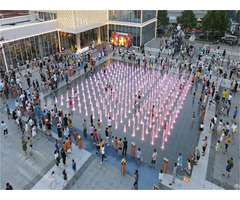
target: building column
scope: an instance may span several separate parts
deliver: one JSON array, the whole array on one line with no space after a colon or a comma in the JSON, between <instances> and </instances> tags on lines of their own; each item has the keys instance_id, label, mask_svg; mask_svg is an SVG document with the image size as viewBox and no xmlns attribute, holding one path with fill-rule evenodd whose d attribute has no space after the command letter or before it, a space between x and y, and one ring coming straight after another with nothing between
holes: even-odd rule
<instances>
[{"instance_id":1,"label":"building column","mask_svg":"<svg viewBox=\"0 0 240 200\"><path fill-rule=\"evenodd\" d=\"M81 48L80 35L80 33L79 33L74 36L76 36L77 50L78 52Z\"/></svg>"},{"instance_id":2,"label":"building column","mask_svg":"<svg viewBox=\"0 0 240 200\"><path fill-rule=\"evenodd\" d=\"M58 42L59 46L58 44L59 48L59 52L61 53L62 52L61 41L59 31L57 32L58 36Z\"/></svg>"},{"instance_id":3,"label":"building column","mask_svg":"<svg viewBox=\"0 0 240 200\"><path fill-rule=\"evenodd\" d=\"M4 46L2 44L2 52L4 60L6 70L8 73L8 67L5 55Z\"/></svg>"},{"instance_id":4,"label":"building column","mask_svg":"<svg viewBox=\"0 0 240 200\"><path fill-rule=\"evenodd\" d=\"M143 10L141 10L141 21L140 34L140 47L142 44L142 30L143 16Z\"/></svg>"},{"instance_id":5,"label":"building column","mask_svg":"<svg viewBox=\"0 0 240 200\"><path fill-rule=\"evenodd\" d=\"M97 43L100 44L101 42L101 31L99 26L97 32L98 36L98 40Z\"/></svg>"},{"instance_id":6,"label":"building column","mask_svg":"<svg viewBox=\"0 0 240 200\"><path fill-rule=\"evenodd\" d=\"M110 42L109 29L109 24L107 24L107 41Z\"/></svg>"}]
</instances>

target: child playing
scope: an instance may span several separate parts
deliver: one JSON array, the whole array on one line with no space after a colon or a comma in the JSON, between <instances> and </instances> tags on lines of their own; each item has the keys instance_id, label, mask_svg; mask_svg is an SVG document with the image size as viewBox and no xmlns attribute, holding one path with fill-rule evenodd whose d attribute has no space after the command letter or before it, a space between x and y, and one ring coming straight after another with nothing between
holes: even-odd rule
<instances>
[{"instance_id":1,"label":"child playing","mask_svg":"<svg viewBox=\"0 0 240 200\"><path fill-rule=\"evenodd\" d=\"M118 141L116 136L114 142L115 151L119 150L118 149Z\"/></svg>"}]
</instances>

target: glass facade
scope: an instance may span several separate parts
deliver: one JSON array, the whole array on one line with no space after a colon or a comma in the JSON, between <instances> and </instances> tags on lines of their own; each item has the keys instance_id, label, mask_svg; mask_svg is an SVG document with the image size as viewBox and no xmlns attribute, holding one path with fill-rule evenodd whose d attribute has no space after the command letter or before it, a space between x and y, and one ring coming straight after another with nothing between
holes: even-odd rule
<instances>
[{"instance_id":1,"label":"glass facade","mask_svg":"<svg viewBox=\"0 0 240 200\"><path fill-rule=\"evenodd\" d=\"M5 66L3 54L2 49L0 51L0 67L6 68L5 67Z\"/></svg>"},{"instance_id":2,"label":"glass facade","mask_svg":"<svg viewBox=\"0 0 240 200\"><path fill-rule=\"evenodd\" d=\"M109 13L108 17L109 15L109 20L120 21L128 22L141 23L141 10L111 10L107 12Z\"/></svg>"},{"instance_id":3,"label":"glass facade","mask_svg":"<svg viewBox=\"0 0 240 200\"><path fill-rule=\"evenodd\" d=\"M46 21L53 20L57 19L57 17L56 13L42 12L38 12L38 16L40 20Z\"/></svg>"},{"instance_id":4,"label":"glass facade","mask_svg":"<svg viewBox=\"0 0 240 200\"><path fill-rule=\"evenodd\" d=\"M62 49L64 48L65 49L70 49L72 45L74 47L76 43L76 38L74 34L62 32L59 32L60 36L60 40Z\"/></svg>"},{"instance_id":5,"label":"glass facade","mask_svg":"<svg viewBox=\"0 0 240 200\"><path fill-rule=\"evenodd\" d=\"M109 39L107 33L107 25L100 27L100 33L101 41L109 41Z\"/></svg>"},{"instance_id":6,"label":"glass facade","mask_svg":"<svg viewBox=\"0 0 240 200\"><path fill-rule=\"evenodd\" d=\"M97 42L98 36L98 28L94 28L96 29L93 29L80 33L80 38L81 46L82 48L87 46L90 45L91 42L93 41Z\"/></svg>"},{"instance_id":7,"label":"glass facade","mask_svg":"<svg viewBox=\"0 0 240 200\"><path fill-rule=\"evenodd\" d=\"M130 33L133 38L132 39L132 46L140 46L140 28L136 27L127 26L117 25L111 25L110 23L109 28L109 36L111 36L112 32L115 31L123 33Z\"/></svg>"},{"instance_id":8,"label":"glass facade","mask_svg":"<svg viewBox=\"0 0 240 200\"><path fill-rule=\"evenodd\" d=\"M12 42L6 43L4 44L4 48L6 59L8 65L9 67L12 63L14 69L16 67L18 62L19 62L20 66L26 64L26 60L30 60L35 58L47 56L51 54L55 53L59 51L57 32L50 32L52 33L47 33L45 34L32 37L14 41Z\"/></svg>"},{"instance_id":9,"label":"glass facade","mask_svg":"<svg viewBox=\"0 0 240 200\"><path fill-rule=\"evenodd\" d=\"M155 36L156 23L154 22L150 24L143 27L142 30L142 44L144 44L148 42L154 38Z\"/></svg>"},{"instance_id":10,"label":"glass facade","mask_svg":"<svg viewBox=\"0 0 240 200\"><path fill-rule=\"evenodd\" d=\"M143 15L142 18L142 23L144 23L144 22L154 18L156 18L156 10L143 10L142 15Z\"/></svg>"}]
</instances>

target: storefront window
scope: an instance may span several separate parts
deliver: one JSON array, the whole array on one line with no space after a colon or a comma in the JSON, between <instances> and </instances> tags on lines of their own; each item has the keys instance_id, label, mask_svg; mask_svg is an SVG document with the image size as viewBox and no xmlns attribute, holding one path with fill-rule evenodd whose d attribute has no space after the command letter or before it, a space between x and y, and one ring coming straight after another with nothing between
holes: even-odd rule
<instances>
[{"instance_id":1,"label":"storefront window","mask_svg":"<svg viewBox=\"0 0 240 200\"><path fill-rule=\"evenodd\" d=\"M109 20L120 21L128 22L141 23L141 10L112 10L108 11L109 13Z\"/></svg>"},{"instance_id":2,"label":"storefront window","mask_svg":"<svg viewBox=\"0 0 240 200\"><path fill-rule=\"evenodd\" d=\"M142 23L144 23L144 22L154 18L156 18L156 10L143 10L142 13L143 14L142 21L143 19Z\"/></svg>"},{"instance_id":3,"label":"storefront window","mask_svg":"<svg viewBox=\"0 0 240 200\"><path fill-rule=\"evenodd\" d=\"M148 42L154 38L155 36L155 24L156 26L155 22L152 23L143 27L142 30L142 44L144 44Z\"/></svg>"},{"instance_id":4,"label":"storefront window","mask_svg":"<svg viewBox=\"0 0 240 200\"><path fill-rule=\"evenodd\" d=\"M130 33L133 38L132 39L132 46L140 46L140 28L136 27L125 26L117 25L109 25L109 36L111 37L113 31L115 31L123 33Z\"/></svg>"}]
</instances>

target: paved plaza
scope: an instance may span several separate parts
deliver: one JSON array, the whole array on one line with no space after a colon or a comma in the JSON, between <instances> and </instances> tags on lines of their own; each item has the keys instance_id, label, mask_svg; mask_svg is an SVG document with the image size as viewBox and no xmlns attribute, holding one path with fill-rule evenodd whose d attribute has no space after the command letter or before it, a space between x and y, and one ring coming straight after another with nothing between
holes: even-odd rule
<instances>
[{"instance_id":1,"label":"paved plaza","mask_svg":"<svg viewBox=\"0 0 240 200\"><path fill-rule=\"evenodd\" d=\"M231 122L235 106L240 107L239 89L233 96L229 117L220 115L221 103L215 109L207 108L204 123L205 127L203 132L199 136L200 112L200 104L198 104L202 86L202 76L200 81L195 81L187 92L175 124L162 149L163 134L163 125L156 138L156 131L149 127L149 134L145 134L146 131L142 131L141 119L146 128L147 121L144 117L144 111L150 121L151 115L145 110L140 114L144 106L151 106L144 104L144 100L151 98L160 99L154 93L154 88L159 93L162 88L157 89L154 84L148 85L156 77L159 84L165 73L170 77L172 72L150 71L133 67L131 62L122 59L118 55L114 57L110 55L97 62L93 77L88 71L85 75L82 69L73 76L71 86L67 86L64 82L60 83L58 89L53 92L40 92L40 106L43 111L46 103L48 109L52 109L55 104L66 113L72 113L73 130L77 130L83 139L83 149L78 149L73 140L73 149L71 154L67 156L67 166L60 165L61 169L57 168L54 159L54 143L57 138L57 132L56 125L52 127L52 137L46 135L38 128L37 139L33 140L33 155L24 155L21 144L21 133L13 120L7 120L6 107L1 101L1 120L7 121L9 136L5 138L1 133L1 189L5 189L6 183L10 182L14 189L24 190L46 190L50 189L57 190L132 190L135 179L134 171L139 170L139 178L138 189L143 190L151 190L154 184L158 185L158 171L163 168L163 158L169 159L167 172L164 176L160 189L169 190L186 190L190 189L205 190L219 190L228 189L233 190L239 182L240 167L239 154L239 132L230 145L227 153L223 154L224 146L215 153L215 146L218 139L218 135L216 129L211 137L209 133L209 121L216 113L219 119ZM120 171L122 158L117 153L111 145L105 148L107 160L100 165L101 157L96 154L96 147L92 143L90 134L86 139L83 135L82 128L83 119L87 119L87 127L90 127L90 114L94 109L95 115L94 124L100 116L98 109L102 112L102 136L107 125L108 111L111 107L110 116L115 118L112 122L112 136L122 138L127 137L128 143L128 150L126 158L126 174L122 175ZM174 164L177 160L179 152L183 157L183 168L185 168L187 159L194 151L192 146L198 146L201 152L204 135L209 137L205 156L201 156L197 166L193 165L191 176L184 171L178 171L175 184L170 186ZM134 94L137 94L137 86L144 88L146 92L139 106L140 118L136 117L139 108L133 106ZM113 96L105 93L105 84L112 84L118 87L116 94L118 98L120 108L114 106ZM71 97L79 89L81 112L79 114L79 101L75 101L75 112L67 104L67 89ZM230 80L225 79L220 86L220 79L213 75L211 80L216 82L216 90L221 94L224 89L230 90ZM132 142L136 142L136 148L141 148L143 159L138 168L136 157L130 156ZM229 178L221 176L230 157L234 157L234 167ZM157 39L147 45L146 50L150 50L154 56L160 50L153 44L159 44L159 40ZM106 76L103 72L104 62L108 63L111 57L116 68L108 68ZM155 168L150 168L151 158L154 149L157 149L157 159ZM67 171L69 184L62 188L63 179L62 172L63 168ZM71 163L73 158L76 162L78 176L74 177ZM56 171L56 183L51 187L51 171ZM32 79L40 79L37 68L32 73ZM133 120L135 116L136 129L140 120L139 130L136 130L133 137ZM15 98L7 101L10 109L14 109ZM229 54L236 58L238 49L229 49ZM196 55L205 44L196 44ZM183 181L184 175L190 179L190 184ZM195 123L192 123L192 112L196 113ZM178 84L185 74L180 72ZM193 91L196 87L196 97L193 99ZM27 85L26 80L22 79L23 87ZM91 97L88 96L87 85L90 90ZM236 121L239 128L239 114ZM97 89L98 79L99 77L99 92ZM91 94L96 92L97 99ZM91 83L97 87L92 89ZM136 55L142 56L137 50ZM168 54L162 53L163 58ZM128 127L129 119L132 124ZM82 101L86 97L86 104ZM94 55L98 53L95 48ZM101 96L104 100L101 104ZM28 119L23 116L24 121ZM86 116L86 109L89 114ZM173 106L177 106L176 101ZM116 125L116 116L118 120Z\"/></svg>"}]
</instances>

